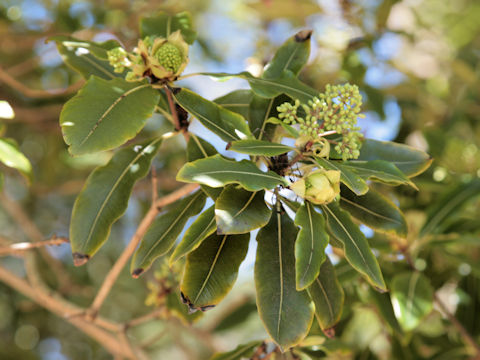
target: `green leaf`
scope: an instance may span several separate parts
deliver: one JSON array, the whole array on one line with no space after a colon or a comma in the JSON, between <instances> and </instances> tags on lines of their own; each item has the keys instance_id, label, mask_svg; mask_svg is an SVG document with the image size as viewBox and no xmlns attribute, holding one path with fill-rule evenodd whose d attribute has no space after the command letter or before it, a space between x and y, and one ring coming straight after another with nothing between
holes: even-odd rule
<instances>
[{"instance_id":1,"label":"green leaf","mask_svg":"<svg viewBox=\"0 0 480 360\"><path fill-rule=\"evenodd\" d=\"M340 209L337 204L332 203L325 206L321 206L323 212L326 217L328 229L333 236L342 243L345 252L345 256L349 263L369 281L374 287L380 291L386 291L386 287L379 265L375 256L369 246L367 240L356 224L352 221L350 215L346 212Z\"/></svg>"},{"instance_id":2,"label":"green leaf","mask_svg":"<svg viewBox=\"0 0 480 360\"><path fill-rule=\"evenodd\" d=\"M140 21L140 30L141 38L145 38L147 36L160 37L167 38L172 33L180 29L183 38L190 46L194 42L197 36L196 31L193 30L191 13L185 12L181 12L174 15L169 15L163 12L161 12L156 15L151 17L143 18Z\"/></svg>"},{"instance_id":3,"label":"green leaf","mask_svg":"<svg viewBox=\"0 0 480 360\"><path fill-rule=\"evenodd\" d=\"M213 356L210 360L242 360L246 358L250 358L254 355L255 349L263 343L260 341L253 341L246 344L239 345L236 349L228 352L218 353Z\"/></svg>"},{"instance_id":4,"label":"green leaf","mask_svg":"<svg viewBox=\"0 0 480 360\"><path fill-rule=\"evenodd\" d=\"M215 155L218 153L214 147L211 144L199 137L194 134L190 133L190 138L187 145L187 160L190 162ZM215 201L223 190L219 188L212 188L205 185L201 185L202 190L211 198Z\"/></svg>"},{"instance_id":5,"label":"green leaf","mask_svg":"<svg viewBox=\"0 0 480 360\"><path fill-rule=\"evenodd\" d=\"M340 181L344 184L357 195L362 195L368 192L369 188L365 180L364 180L358 175L341 164L342 163L327 160L322 158L316 157L315 160L317 164L324 168L328 170L336 170L341 171L341 176Z\"/></svg>"},{"instance_id":6,"label":"green leaf","mask_svg":"<svg viewBox=\"0 0 480 360\"><path fill-rule=\"evenodd\" d=\"M137 277L149 268L155 259L165 254L171 249L189 218L199 213L204 206L206 198L202 191L198 191L176 202L168 207L167 211L159 216L152 224L143 238L133 257L131 264L131 270L132 276Z\"/></svg>"},{"instance_id":7,"label":"green leaf","mask_svg":"<svg viewBox=\"0 0 480 360\"><path fill-rule=\"evenodd\" d=\"M268 79L273 79L281 77L284 71L288 70L297 75L307 62L310 54L310 40L312 32L307 30L299 32L295 35L287 40L276 52L272 60L268 65L262 77Z\"/></svg>"},{"instance_id":8,"label":"green leaf","mask_svg":"<svg viewBox=\"0 0 480 360\"><path fill-rule=\"evenodd\" d=\"M360 152L359 161L384 160L392 163L402 172L409 177L416 176L425 171L430 166L432 159L427 153L409 146L392 142L375 140L371 139L366 139L363 143Z\"/></svg>"},{"instance_id":9,"label":"green leaf","mask_svg":"<svg viewBox=\"0 0 480 360\"><path fill-rule=\"evenodd\" d=\"M321 264L325 261L326 256L324 251L328 243L328 234L326 233L324 217L316 211L310 202L306 201L296 213L295 221L295 225L300 226L301 230L298 233L295 244L295 252L296 290L303 290L312 284L318 276Z\"/></svg>"},{"instance_id":10,"label":"green leaf","mask_svg":"<svg viewBox=\"0 0 480 360\"><path fill-rule=\"evenodd\" d=\"M306 291L296 291L294 246L297 230L288 215L277 212L266 226L260 230L257 236L257 252L255 266L255 282L257 298L257 306L260 317L267 331L275 342L285 350L299 343L307 334L313 318L313 307Z\"/></svg>"},{"instance_id":11,"label":"green leaf","mask_svg":"<svg viewBox=\"0 0 480 360\"><path fill-rule=\"evenodd\" d=\"M169 260L170 266L179 259L197 248L201 243L201 242L215 231L217 227L215 220L215 206L213 205L200 214L197 218L186 231L183 238L172 254Z\"/></svg>"},{"instance_id":12,"label":"green leaf","mask_svg":"<svg viewBox=\"0 0 480 360\"><path fill-rule=\"evenodd\" d=\"M213 234L203 241L201 245L187 256L185 271L180 288L187 303L191 310L199 309L204 310L209 307L217 305L226 295L231 289L237 277L239 266L244 259L247 253L250 236L249 234L235 235L219 235Z\"/></svg>"},{"instance_id":13,"label":"green leaf","mask_svg":"<svg viewBox=\"0 0 480 360\"><path fill-rule=\"evenodd\" d=\"M228 150L234 151L240 153L251 155L261 155L270 157L286 153L296 149L283 144L274 143L267 141L251 139L247 139L245 140L240 140L232 142L228 148Z\"/></svg>"},{"instance_id":14,"label":"green leaf","mask_svg":"<svg viewBox=\"0 0 480 360\"><path fill-rule=\"evenodd\" d=\"M381 293L371 290L369 294L371 300L375 305L381 317L390 327L396 334L403 334L403 331L398 322L395 316L391 300L389 293Z\"/></svg>"},{"instance_id":15,"label":"green leaf","mask_svg":"<svg viewBox=\"0 0 480 360\"><path fill-rule=\"evenodd\" d=\"M148 119L152 114L159 99L159 93L152 88L150 84L135 82L128 82L118 78L108 81L92 76L78 93L65 104L60 115L60 122L65 141L69 146L70 153L76 155L112 149L119 146L136 135L143 127Z\"/></svg>"},{"instance_id":16,"label":"green leaf","mask_svg":"<svg viewBox=\"0 0 480 360\"><path fill-rule=\"evenodd\" d=\"M243 299L239 299L239 301L244 303L237 304L239 303L232 304L237 305L234 309L225 316L218 322L213 330L214 332L218 332L227 331L246 323L250 318L253 314L257 315L257 309L256 304L253 298L252 299L248 298L247 300Z\"/></svg>"},{"instance_id":17,"label":"green leaf","mask_svg":"<svg viewBox=\"0 0 480 360\"><path fill-rule=\"evenodd\" d=\"M312 88L299 80L293 72L289 70L284 70L281 75L273 79L261 78L254 77L253 75L248 72L243 72L235 74L225 73L201 73L200 75L215 77L221 79L236 78L240 78L248 81L253 91L260 97L271 99L283 94L287 95L293 99L297 99L301 102L306 103L320 93L317 90Z\"/></svg>"},{"instance_id":18,"label":"green leaf","mask_svg":"<svg viewBox=\"0 0 480 360\"><path fill-rule=\"evenodd\" d=\"M172 314L181 320L184 324L189 325L193 323L199 319L203 316L203 312L199 312L191 313L187 307L182 303L181 299L181 295L179 290L175 290L167 294L165 304L168 309L169 313Z\"/></svg>"},{"instance_id":19,"label":"green leaf","mask_svg":"<svg viewBox=\"0 0 480 360\"><path fill-rule=\"evenodd\" d=\"M393 308L396 316L400 324L405 331L410 331L417 327L423 318L431 312L433 308L433 290L428 279L419 272L410 272L397 275L393 278L391 286L391 293Z\"/></svg>"},{"instance_id":20,"label":"green leaf","mask_svg":"<svg viewBox=\"0 0 480 360\"><path fill-rule=\"evenodd\" d=\"M408 229L405 217L398 207L385 197L379 193L371 189L365 195L357 196L347 188L342 186L340 204L342 208L346 210L354 217L364 224L380 232L392 232L401 237L406 237Z\"/></svg>"},{"instance_id":21,"label":"green leaf","mask_svg":"<svg viewBox=\"0 0 480 360\"><path fill-rule=\"evenodd\" d=\"M210 101L187 89L182 89L173 96L177 103L183 108L195 117L207 128L217 135L223 140L227 142L238 140L251 135L249 128L244 118L240 115Z\"/></svg>"},{"instance_id":22,"label":"green leaf","mask_svg":"<svg viewBox=\"0 0 480 360\"><path fill-rule=\"evenodd\" d=\"M266 99L254 94L251 103L250 103L248 119L249 119L249 127L253 135L260 140L265 138L266 139L271 139L275 126L267 123L267 119L270 117L272 112L275 111L275 99Z\"/></svg>"},{"instance_id":23,"label":"green leaf","mask_svg":"<svg viewBox=\"0 0 480 360\"><path fill-rule=\"evenodd\" d=\"M215 205L215 213L217 228L217 234L237 234L246 233L258 228L265 226L268 222L271 215L271 211L267 206L264 199L265 191L251 192L232 185L225 187L221 194L217 199Z\"/></svg>"},{"instance_id":24,"label":"green leaf","mask_svg":"<svg viewBox=\"0 0 480 360\"><path fill-rule=\"evenodd\" d=\"M320 270L319 275L308 289L308 292L315 305L315 312L316 318L322 330L327 330L332 328L340 319L343 307L344 299L344 292L335 274L335 270L328 257L325 260L322 264Z\"/></svg>"},{"instance_id":25,"label":"green leaf","mask_svg":"<svg viewBox=\"0 0 480 360\"><path fill-rule=\"evenodd\" d=\"M160 137L146 142L140 145L132 145L117 152L106 165L95 169L88 178L82 190L74 203L70 228L70 241L74 258L76 265L82 265L93 255L108 238L112 224L125 212L132 189L136 181L144 177L148 172L152 160L158 150L162 140Z\"/></svg>"},{"instance_id":26,"label":"green leaf","mask_svg":"<svg viewBox=\"0 0 480 360\"><path fill-rule=\"evenodd\" d=\"M250 118L249 117L249 106L253 96L252 90L239 89L241 90L236 90L214 100L215 103L231 111L239 114L246 119Z\"/></svg>"},{"instance_id":27,"label":"green leaf","mask_svg":"<svg viewBox=\"0 0 480 360\"><path fill-rule=\"evenodd\" d=\"M0 162L9 167L17 170L27 179L29 183L33 180L33 176L32 167L30 162L20 150L18 144L12 139L0 138Z\"/></svg>"},{"instance_id":28,"label":"green leaf","mask_svg":"<svg viewBox=\"0 0 480 360\"><path fill-rule=\"evenodd\" d=\"M275 124L276 125L280 125L291 138L296 139L299 137L300 137L300 133L292 126L287 124L283 121L279 119L272 117L267 120L267 123Z\"/></svg>"},{"instance_id":29,"label":"green leaf","mask_svg":"<svg viewBox=\"0 0 480 360\"><path fill-rule=\"evenodd\" d=\"M400 185L404 184L409 185L418 190L414 183L392 163L382 160L364 161L355 161L342 162L343 167L351 170L364 179L369 180L378 181L390 185Z\"/></svg>"},{"instance_id":30,"label":"green leaf","mask_svg":"<svg viewBox=\"0 0 480 360\"><path fill-rule=\"evenodd\" d=\"M431 233L438 233L442 231L447 224L446 220L450 217L458 213L459 209L466 205L470 200L480 195L480 179L476 178L467 183L460 184L449 190L444 194L440 196L439 200L434 203L427 211L427 219L420 232L421 236Z\"/></svg>"},{"instance_id":31,"label":"green leaf","mask_svg":"<svg viewBox=\"0 0 480 360\"><path fill-rule=\"evenodd\" d=\"M227 160L220 155L216 155L211 157L187 163L178 171L177 178L178 181L203 184L212 187L222 187L228 184L237 183L246 189L252 191L256 191L264 189L271 189L280 184L287 186L288 184L284 178L271 171L263 172L253 163L247 160L243 160L239 162Z\"/></svg>"},{"instance_id":32,"label":"green leaf","mask_svg":"<svg viewBox=\"0 0 480 360\"><path fill-rule=\"evenodd\" d=\"M124 77L124 73L115 73L113 68L108 61L107 51L120 46L118 42L114 40L109 40L102 43L96 43L88 41L76 39L72 37L64 36L52 36L47 41L54 41L61 56L66 65L79 73L86 79L93 75L106 80L110 80L119 77Z\"/></svg>"}]
</instances>

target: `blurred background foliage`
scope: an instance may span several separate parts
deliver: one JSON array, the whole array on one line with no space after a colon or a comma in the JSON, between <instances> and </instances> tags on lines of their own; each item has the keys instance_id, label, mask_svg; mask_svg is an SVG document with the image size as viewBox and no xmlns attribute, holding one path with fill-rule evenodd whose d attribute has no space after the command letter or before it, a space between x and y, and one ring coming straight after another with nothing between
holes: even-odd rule
<instances>
[{"instance_id":1,"label":"blurred background foliage","mask_svg":"<svg viewBox=\"0 0 480 360\"><path fill-rule=\"evenodd\" d=\"M480 3L475 0L444 1L440 0L248 0L181 0L177 1L109 0L98 1L50 0L1 0L0 5L0 99L9 102L16 116L8 120L9 106L0 107L0 131L7 137L14 138L33 165L35 178L30 187L14 172L4 166L6 195L23 206L46 238L54 234L67 236L71 206L92 168L107 161L111 154L71 158L61 136L58 118L62 105L78 87L80 76L64 65L53 43L44 42L50 36L63 33L94 42L117 37L130 50L137 41L139 18L162 10L171 13L187 10L191 12L199 38L192 48L186 73L200 71L238 72L245 69L257 75L281 43L300 29L313 28L312 55L300 78L321 91L327 83L351 82L358 85L364 98L366 118L360 120L363 132L369 137L406 143L429 152L435 158L431 168L415 180L420 192L398 186L395 199L406 212L410 230L408 240L386 238L364 228L377 252L387 283L393 275L408 269L407 260L428 277L438 296L476 340L480 339L480 207L477 182L480 175L480 21ZM461 335L436 306L414 331L403 334L381 315L383 297L377 295L340 261L336 269L346 292L346 302L335 340L321 339L323 349L311 352L312 358L322 358L326 352L334 359L469 359ZM255 310L252 270L252 256L248 256L234 289L223 303L211 311L192 327L183 322L157 320L133 329L128 335L145 343L154 359L208 359L214 349L229 350L241 343L266 337ZM109 359L110 354L66 322L0 283L0 359ZM150 185L147 178L137 186L126 214L113 228L111 239L98 255L83 268L73 268L68 244L48 250L63 263L68 281L58 281L50 264L41 263L41 276L66 298L82 306L88 305L109 269L134 231L150 200ZM158 260L156 277L153 272L135 281L124 271L102 310L103 315L122 322L149 312L156 303L155 294L163 290L166 271ZM160 190L166 194L176 188L175 173L185 160L183 138L166 141L154 165L160 170ZM201 78L183 82L203 96L213 99L234 89L248 87L240 79L222 83ZM29 240L24 231L0 206L0 240L4 243ZM420 229L442 200L440 221L433 224L433 235L422 236ZM0 263L19 274L24 274L22 259L4 256ZM160 133L166 125L160 116L151 119L145 132ZM175 297L169 297L171 311L188 320L185 310ZM315 326L311 333L323 336ZM167 282L173 285L179 279L174 277Z\"/></svg>"}]
</instances>

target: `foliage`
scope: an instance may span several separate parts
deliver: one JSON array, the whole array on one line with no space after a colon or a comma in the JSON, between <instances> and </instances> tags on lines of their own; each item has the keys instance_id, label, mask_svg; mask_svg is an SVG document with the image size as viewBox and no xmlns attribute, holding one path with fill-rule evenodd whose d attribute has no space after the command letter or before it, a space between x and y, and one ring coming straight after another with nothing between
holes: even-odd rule
<instances>
[{"instance_id":1,"label":"foliage","mask_svg":"<svg viewBox=\"0 0 480 360\"><path fill-rule=\"evenodd\" d=\"M478 306L478 221L479 168L448 172L452 149L459 149L456 126L477 130L479 126L464 118L461 125L450 124L450 134L417 125L408 114L396 142L372 139L362 133L363 111L383 113L388 96L396 96L406 109L412 101L401 87L382 91L364 82L365 71L352 44L343 55L343 74L316 69L309 64L312 31L299 31L276 49L263 71L188 73L187 63L194 60L197 36L189 12L161 13L139 19L138 40L101 42L69 36L50 36L67 66L83 78L80 89L69 100L61 99L60 127L69 154L62 159L52 153L52 175L68 181L67 169L83 182L85 169L91 172L81 190L75 190L65 208L71 209L69 236L74 266L82 265L98 278L106 277L89 308L86 298L71 289L64 298L87 309L79 321L92 325L128 257L132 281L124 273L118 280L137 304L120 332L132 326L131 315L145 314L144 298L165 326L192 332L195 341L204 338L211 348L187 355L201 359L324 358L439 358L450 347L456 351L452 358L478 357L478 326L468 322L468 314ZM16 169L34 185L32 166L14 140L0 138L0 157L7 180L16 176L8 169ZM208 78L245 80L249 87L242 90L223 82L232 91L211 101L196 87L189 88L188 80ZM248 256L254 256L254 294L238 306L228 307L243 290L232 290ZM30 286L34 283L30 266L35 262L44 262L46 287L62 292L60 278L51 264L58 260L40 252L42 259L24 257ZM250 317L264 326L251 336L234 336L230 348L215 348L208 339L218 331L248 329ZM395 2L383 1L375 13L378 29L383 28ZM152 172L152 200L138 194L147 173ZM425 140L429 152L404 143L407 133ZM20 223L31 222L9 205L9 192L3 198L7 212ZM128 224L133 237L120 256L123 223ZM68 266L68 275L84 283L88 272ZM116 261L111 270L96 266L103 256ZM458 303L453 307L445 305L445 298L458 293ZM364 49L374 48L373 34L366 34ZM111 316L126 304L108 308ZM143 339L153 326L135 334ZM35 241L41 241L42 232L33 230ZM56 233L53 223L41 231ZM136 347L124 354L135 359ZM94 336L109 352L116 353L104 343ZM52 141L59 149L58 133ZM348 18L349 2L343 10ZM293 6L286 1L277 6Z\"/></svg>"}]
</instances>

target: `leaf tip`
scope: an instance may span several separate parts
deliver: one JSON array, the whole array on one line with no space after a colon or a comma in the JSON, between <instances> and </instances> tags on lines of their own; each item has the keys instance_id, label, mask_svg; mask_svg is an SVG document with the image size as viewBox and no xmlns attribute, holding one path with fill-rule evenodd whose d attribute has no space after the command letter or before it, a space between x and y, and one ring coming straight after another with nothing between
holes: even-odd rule
<instances>
[{"instance_id":1,"label":"leaf tip","mask_svg":"<svg viewBox=\"0 0 480 360\"><path fill-rule=\"evenodd\" d=\"M140 277L140 275L142 275L144 271L144 269L142 268L138 268L134 270L133 270L131 274L134 279L136 279Z\"/></svg>"},{"instance_id":2,"label":"leaf tip","mask_svg":"<svg viewBox=\"0 0 480 360\"><path fill-rule=\"evenodd\" d=\"M309 40L310 39L313 32L312 30L302 30L297 33L294 38L296 42L304 42Z\"/></svg>"},{"instance_id":3,"label":"leaf tip","mask_svg":"<svg viewBox=\"0 0 480 360\"><path fill-rule=\"evenodd\" d=\"M72 252L73 262L76 267L78 267L84 265L90 259L90 255L78 253L79 252L74 252L73 254Z\"/></svg>"}]
</instances>

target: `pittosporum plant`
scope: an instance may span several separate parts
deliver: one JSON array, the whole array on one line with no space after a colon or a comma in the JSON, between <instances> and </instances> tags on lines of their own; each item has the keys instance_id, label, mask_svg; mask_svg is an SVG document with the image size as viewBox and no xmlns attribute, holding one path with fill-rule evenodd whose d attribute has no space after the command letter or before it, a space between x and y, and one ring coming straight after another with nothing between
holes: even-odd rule
<instances>
[{"instance_id":1,"label":"pittosporum plant","mask_svg":"<svg viewBox=\"0 0 480 360\"><path fill-rule=\"evenodd\" d=\"M187 13L170 16L163 14L142 20L140 28L141 38L133 49L123 47L116 41L96 43L61 37L53 37L66 63L88 79L82 90L65 104L60 119L64 138L72 156L116 149L110 161L92 172L74 204L70 228L70 238L75 266L84 265L108 239L112 224L125 212L133 185L147 174L164 138L176 135L185 136L187 162L178 171L176 180L190 184L180 189L173 203L159 201L154 190L152 206L139 225L134 237L111 274L113 281L132 252L131 275L136 278L150 269L155 262L159 265L147 304L172 308L190 320L219 303L234 285L240 265L247 254L251 231L256 233L257 249L254 272L258 313L270 337L282 352L292 348L292 356L308 356L311 343L302 342L315 320L328 337L334 337L334 327L341 317L344 298L341 282L336 277L336 264L346 262L381 294L394 288L395 314L406 329L430 310L420 307L409 307L407 298L398 295L411 284L421 284L425 297L433 297L427 280L417 272L401 273L386 285L376 255L358 224L363 224L394 239L404 239L408 233L405 218L390 195L377 191L377 184L415 186L410 179L424 171L432 161L426 153L404 145L364 138L356 122L362 112L362 95L357 86L345 83L327 85L325 89L313 89L296 77L309 58L311 31L301 31L283 44L258 78L245 71L237 74L214 73L190 74L186 76L238 77L248 81L251 90L236 90L212 102L177 84L188 62L188 48L196 38ZM231 153L247 154L250 159L239 161L221 154L203 137L189 131L189 123L194 118L219 137ZM145 139L142 129L153 113L159 113L172 123L174 132ZM260 356L274 350L260 340L238 348L233 358ZM99 293L87 315L95 316L106 296ZM190 217L194 219L179 239ZM188 318L186 311L197 314ZM179 300L186 305L179 309Z\"/></svg>"}]
</instances>

